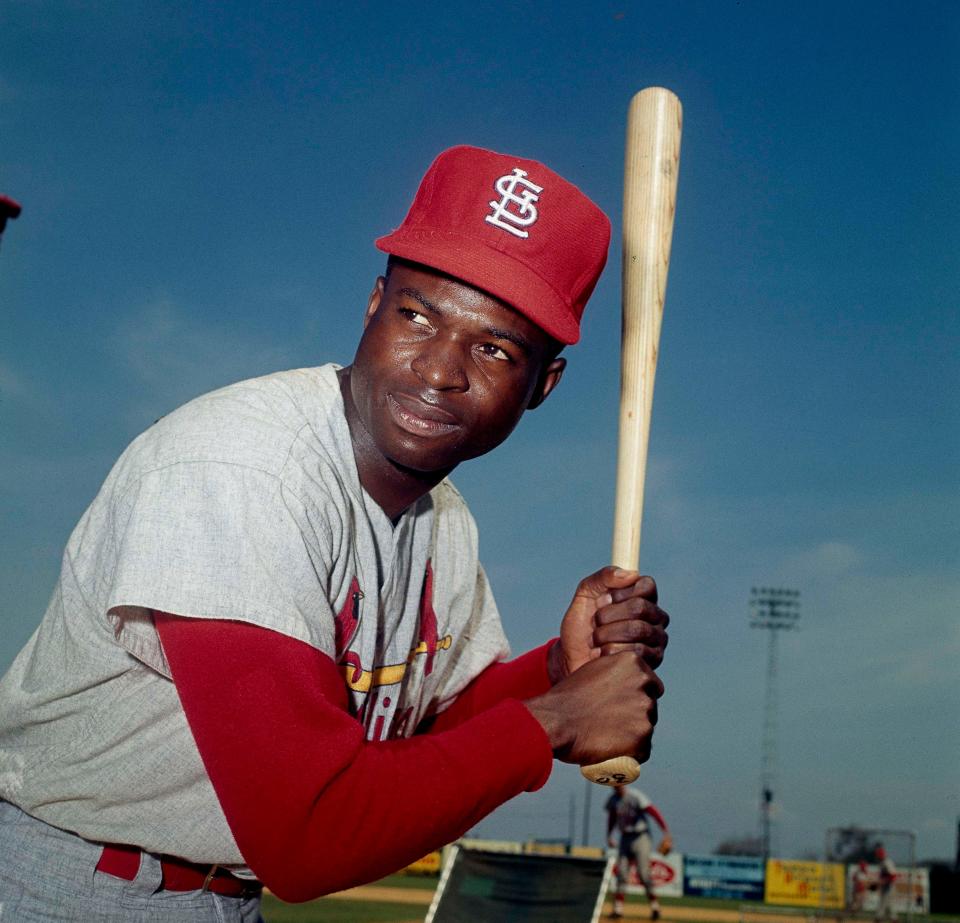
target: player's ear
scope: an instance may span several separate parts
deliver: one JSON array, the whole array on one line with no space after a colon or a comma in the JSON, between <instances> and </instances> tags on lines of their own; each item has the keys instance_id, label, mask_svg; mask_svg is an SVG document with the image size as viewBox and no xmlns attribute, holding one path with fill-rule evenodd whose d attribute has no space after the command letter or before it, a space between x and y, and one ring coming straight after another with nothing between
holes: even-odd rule
<instances>
[{"instance_id":1,"label":"player's ear","mask_svg":"<svg viewBox=\"0 0 960 923\"><path fill-rule=\"evenodd\" d=\"M559 383L566 365L566 359L562 357L557 357L550 362L540 374L532 397L526 409L533 409L541 405Z\"/></svg>"},{"instance_id":2,"label":"player's ear","mask_svg":"<svg viewBox=\"0 0 960 923\"><path fill-rule=\"evenodd\" d=\"M364 316L363 325L365 329L381 304L383 296L385 290L386 280L384 276L378 276L374 286L368 298L368 301Z\"/></svg>"}]
</instances>

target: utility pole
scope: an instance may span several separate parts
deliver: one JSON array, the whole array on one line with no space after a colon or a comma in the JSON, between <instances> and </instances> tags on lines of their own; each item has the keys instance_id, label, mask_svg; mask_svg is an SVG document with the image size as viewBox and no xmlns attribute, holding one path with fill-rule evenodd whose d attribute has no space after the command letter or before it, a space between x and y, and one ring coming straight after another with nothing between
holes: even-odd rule
<instances>
[{"instance_id":1,"label":"utility pole","mask_svg":"<svg viewBox=\"0 0 960 923\"><path fill-rule=\"evenodd\" d=\"M778 635L780 631L797 630L799 618L799 591L781 588L753 587L750 594L750 627L768 631L768 645L765 700L761 749L761 768L760 817L761 847L764 860L771 857L771 825L777 769L777 741L778 707L777 681L778 675Z\"/></svg>"},{"instance_id":2,"label":"utility pole","mask_svg":"<svg viewBox=\"0 0 960 923\"><path fill-rule=\"evenodd\" d=\"M582 830L582 845L585 846L589 845L589 835L592 788L596 785L587 779L584 803Z\"/></svg>"},{"instance_id":3,"label":"utility pole","mask_svg":"<svg viewBox=\"0 0 960 923\"><path fill-rule=\"evenodd\" d=\"M569 798L568 836L568 840L567 851L570 852L575 844L576 804L576 798L575 794L571 792Z\"/></svg>"},{"instance_id":4,"label":"utility pole","mask_svg":"<svg viewBox=\"0 0 960 923\"><path fill-rule=\"evenodd\" d=\"M960 876L960 817L957 817L957 831L956 852L954 872Z\"/></svg>"}]
</instances>

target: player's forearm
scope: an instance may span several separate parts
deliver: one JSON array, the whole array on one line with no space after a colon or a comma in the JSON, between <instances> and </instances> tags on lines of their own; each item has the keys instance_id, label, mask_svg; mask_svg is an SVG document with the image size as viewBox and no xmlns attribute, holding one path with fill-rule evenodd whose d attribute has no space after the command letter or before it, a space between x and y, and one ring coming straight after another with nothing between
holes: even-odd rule
<instances>
[{"instance_id":1,"label":"player's forearm","mask_svg":"<svg viewBox=\"0 0 960 923\"><path fill-rule=\"evenodd\" d=\"M552 682L548 667L548 658L556 642L551 641L510 661L496 663L490 666L461 693L453 704L431 721L426 729L430 733L448 730L506 699L526 700L541 695L551 688Z\"/></svg>"},{"instance_id":2,"label":"player's forearm","mask_svg":"<svg viewBox=\"0 0 960 923\"><path fill-rule=\"evenodd\" d=\"M492 809L522 791L543 785L552 767L552 752L538 724L519 701L504 701L454 729L424 737L373 744L364 741L362 726L345 711L346 695L340 675L331 660L305 644L250 625L160 617L157 626L197 746L243 857L262 881L283 899L301 901L382 877L463 834Z\"/></svg>"},{"instance_id":3,"label":"player's forearm","mask_svg":"<svg viewBox=\"0 0 960 923\"><path fill-rule=\"evenodd\" d=\"M505 702L451 731L423 738L363 745L346 771L325 785L320 799L313 803L310 819L289 838L276 830L272 842L258 845L259 859L250 866L281 887L270 887L287 900L303 900L381 878L458 838L500 805L523 791L539 788L548 777L553 757L545 740L537 743L540 753L532 753L531 741L537 737L538 727L519 702ZM291 854L303 857L291 866Z\"/></svg>"}]
</instances>

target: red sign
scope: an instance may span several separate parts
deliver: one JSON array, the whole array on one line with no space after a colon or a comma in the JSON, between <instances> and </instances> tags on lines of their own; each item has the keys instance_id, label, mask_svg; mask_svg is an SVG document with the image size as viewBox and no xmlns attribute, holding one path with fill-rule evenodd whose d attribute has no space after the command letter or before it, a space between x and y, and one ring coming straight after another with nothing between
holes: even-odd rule
<instances>
[{"instance_id":1,"label":"red sign","mask_svg":"<svg viewBox=\"0 0 960 923\"><path fill-rule=\"evenodd\" d=\"M676 872L671 866L657 859L652 858L650 863L651 869L651 875L653 880L654 886L662 886L667 885L674 881L676 877Z\"/></svg>"}]
</instances>

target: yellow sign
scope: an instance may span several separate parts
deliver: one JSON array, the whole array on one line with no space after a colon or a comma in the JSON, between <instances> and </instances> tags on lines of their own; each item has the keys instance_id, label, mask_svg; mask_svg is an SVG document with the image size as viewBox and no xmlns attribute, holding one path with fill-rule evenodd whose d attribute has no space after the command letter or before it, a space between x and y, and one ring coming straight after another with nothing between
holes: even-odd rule
<instances>
[{"instance_id":1,"label":"yellow sign","mask_svg":"<svg viewBox=\"0 0 960 923\"><path fill-rule=\"evenodd\" d=\"M844 904L844 891L845 887L844 868L842 864L827 864L812 862L771 859L767 861L765 881L765 902L772 904L832 908L842 908Z\"/></svg>"},{"instance_id":2,"label":"yellow sign","mask_svg":"<svg viewBox=\"0 0 960 923\"><path fill-rule=\"evenodd\" d=\"M406 867L404 871L408 874L435 875L439 874L441 866L441 851L434 851L417 861Z\"/></svg>"},{"instance_id":3,"label":"yellow sign","mask_svg":"<svg viewBox=\"0 0 960 923\"><path fill-rule=\"evenodd\" d=\"M599 847L581 846L572 846L570 850L570 855L577 857L600 859L604 858L605 853L603 849Z\"/></svg>"},{"instance_id":4,"label":"yellow sign","mask_svg":"<svg viewBox=\"0 0 960 923\"><path fill-rule=\"evenodd\" d=\"M551 855L567 855L567 847L566 843L554 843L546 842L528 841L525 845L524 852L528 854Z\"/></svg>"}]
</instances>

